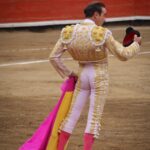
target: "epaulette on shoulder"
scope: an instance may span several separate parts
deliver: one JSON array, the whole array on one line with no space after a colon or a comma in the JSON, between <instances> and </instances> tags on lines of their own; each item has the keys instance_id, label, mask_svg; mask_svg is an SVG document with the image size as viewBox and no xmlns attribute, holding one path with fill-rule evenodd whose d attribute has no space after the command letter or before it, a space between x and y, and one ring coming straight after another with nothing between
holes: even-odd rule
<instances>
[{"instance_id":1,"label":"epaulette on shoulder","mask_svg":"<svg viewBox=\"0 0 150 150\"><path fill-rule=\"evenodd\" d=\"M102 45L105 41L107 37L107 35L109 31L108 29L100 26L94 26L91 31L91 36L93 43L97 46L98 46Z\"/></svg>"},{"instance_id":2,"label":"epaulette on shoulder","mask_svg":"<svg viewBox=\"0 0 150 150\"><path fill-rule=\"evenodd\" d=\"M68 25L62 29L61 34L61 38L62 42L68 44L66 43L70 43L70 41L71 41L73 37L74 25Z\"/></svg>"}]
</instances>

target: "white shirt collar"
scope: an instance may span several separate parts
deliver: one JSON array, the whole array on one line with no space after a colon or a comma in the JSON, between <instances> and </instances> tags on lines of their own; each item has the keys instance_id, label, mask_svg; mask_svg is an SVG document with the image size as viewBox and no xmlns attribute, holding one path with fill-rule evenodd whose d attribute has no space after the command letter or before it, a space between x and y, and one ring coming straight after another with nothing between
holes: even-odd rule
<instances>
[{"instance_id":1,"label":"white shirt collar","mask_svg":"<svg viewBox=\"0 0 150 150\"><path fill-rule=\"evenodd\" d=\"M83 22L84 23L90 23L94 24L96 23L92 20L87 18L88 19L84 19Z\"/></svg>"}]
</instances>

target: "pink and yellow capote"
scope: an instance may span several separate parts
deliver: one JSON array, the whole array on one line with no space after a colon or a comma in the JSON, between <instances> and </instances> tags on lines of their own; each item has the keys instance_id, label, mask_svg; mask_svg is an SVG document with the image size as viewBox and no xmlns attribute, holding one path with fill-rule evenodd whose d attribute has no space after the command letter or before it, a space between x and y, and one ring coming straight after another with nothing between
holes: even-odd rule
<instances>
[{"instance_id":1,"label":"pink and yellow capote","mask_svg":"<svg viewBox=\"0 0 150 150\"><path fill-rule=\"evenodd\" d=\"M60 98L56 105L45 120L43 121L39 127L35 132L32 137L27 140L18 150L57 150L58 139L59 133L59 126L66 116L69 110L71 103L74 90L76 82L76 78L74 77L70 77L66 80L65 80L61 87L62 93ZM67 148L67 145L66 146Z\"/></svg>"}]
</instances>

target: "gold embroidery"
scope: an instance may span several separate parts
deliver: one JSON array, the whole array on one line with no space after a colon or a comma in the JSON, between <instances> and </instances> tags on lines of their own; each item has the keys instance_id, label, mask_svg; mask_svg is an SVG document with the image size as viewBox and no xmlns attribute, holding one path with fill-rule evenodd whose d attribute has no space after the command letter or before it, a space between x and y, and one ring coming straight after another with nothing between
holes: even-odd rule
<instances>
[{"instance_id":1,"label":"gold embroidery","mask_svg":"<svg viewBox=\"0 0 150 150\"><path fill-rule=\"evenodd\" d=\"M105 33L105 29L104 28L99 26L95 26L95 28L94 26L91 32L91 36L93 41L97 44L101 43L104 39Z\"/></svg>"},{"instance_id":2,"label":"gold embroidery","mask_svg":"<svg viewBox=\"0 0 150 150\"><path fill-rule=\"evenodd\" d=\"M93 136L98 139L99 137L99 133L101 129L101 120L104 106L106 97L107 96L108 84L108 79L107 75L108 77L107 68L107 64L96 64L95 63L94 68L96 74L94 82L95 82L95 90L94 107L94 111L92 115L92 118L90 132L90 133L95 135Z\"/></svg>"},{"instance_id":3,"label":"gold embroidery","mask_svg":"<svg viewBox=\"0 0 150 150\"><path fill-rule=\"evenodd\" d=\"M65 44L64 43L63 50L66 50L67 49L67 45Z\"/></svg>"},{"instance_id":4,"label":"gold embroidery","mask_svg":"<svg viewBox=\"0 0 150 150\"><path fill-rule=\"evenodd\" d=\"M101 50L98 46L96 49L97 52L100 52Z\"/></svg>"},{"instance_id":5,"label":"gold embroidery","mask_svg":"<svg viewBox=\"0 0 150 150\"><path fill-rule=\"evenodd\" d=\"M61 34L61 38L63 42L63 43L67 44L70 43L73 37L74 26L72 24L71 26L67 26L63 29Z\"/></svg>"}]
</instances>

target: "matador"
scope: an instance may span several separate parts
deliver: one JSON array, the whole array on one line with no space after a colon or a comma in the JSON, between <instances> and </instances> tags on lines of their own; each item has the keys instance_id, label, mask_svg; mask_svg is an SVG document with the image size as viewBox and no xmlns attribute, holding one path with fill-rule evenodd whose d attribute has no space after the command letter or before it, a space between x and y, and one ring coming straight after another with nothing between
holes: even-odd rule
<instances>
[{"instance_id":1,"label":"matador","mask_svg":"<svg viewBox=\"0 0 150 150\"><path fill-rule=\"evenodd\" d=\"M104 22L106 11L105 4L97 2L89 5L84 9L85 16L86 18L82 22L75 25L69 25L63 28L61 32L60 37L53 49L51 53L49 58L51 63L57 71L61 76L61 77L76 76L78 77L71 105L69 112L64 120L61 124L60 128L60 132L58 146L58 150L63 150L69 138L72 133L79 118L82 110L86 102L89 100L89 108L88 117L83 139L84 139L84 150L91 150L95 139L99 138L101 127L101 120L105 102L108 91L109 74L108 73L108 52L110 52L122 61L126 61L136 55L140 50L140 45L139 45L141 38L136 36L135 35L134 41L132 44L126 47L122 46L122 44L115 40L110 30L101 26ZM62 54L66 51L70 53L71 57L78 62L79 65L77 74L66 66L61 59Z\"/></svg>"}]
</instances>

